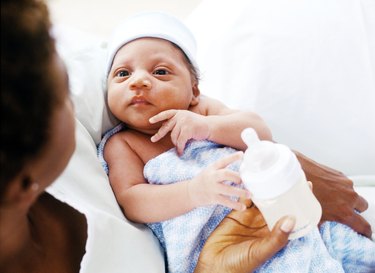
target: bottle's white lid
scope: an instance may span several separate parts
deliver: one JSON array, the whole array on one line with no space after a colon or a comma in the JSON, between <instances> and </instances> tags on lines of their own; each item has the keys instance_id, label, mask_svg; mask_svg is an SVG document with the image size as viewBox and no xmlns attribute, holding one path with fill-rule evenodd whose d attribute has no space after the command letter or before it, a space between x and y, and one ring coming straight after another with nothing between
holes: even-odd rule
<instances>
[{"instance_id":1,"label":"bottle's white lid","mask_svg":"<svg viewBox=\"0 0 375 273\"><path fill-rule=\"evenodd\" d=\"M269 141L260 141L254 129L248 128L242 132L241 136L248 148L245 152L240 168L240 175L245 186L257 199L267 199L274 198L286 192L287 191L304 176L304 174L298 161L294 153L286 146L281 144L277 144Z\"/></svg>"}]
</instances>

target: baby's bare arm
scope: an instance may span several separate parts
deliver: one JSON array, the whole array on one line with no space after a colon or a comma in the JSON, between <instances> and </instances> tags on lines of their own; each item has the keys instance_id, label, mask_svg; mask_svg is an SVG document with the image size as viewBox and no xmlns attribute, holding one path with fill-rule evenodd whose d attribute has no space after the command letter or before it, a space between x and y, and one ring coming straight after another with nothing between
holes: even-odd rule
<instances>
[{"instance_id":1,"label":"baby's bare arm","mask_svg":"<svg viewBox=\"0 0 375 273\"><path fill-rule=\"evenodd\" d=\"M219 101L208 97L203 97L201 101L201 105L206 108L208 121L210 125L210 135L209 139L215 142L236 148L240 150L244 150L248 147L243 142L240 136L243 129L250 127L256 131L260 139L265 140L272 140L272 135L270 130L264 120L257 114L253 112L231 109Z\"/></svg>"},{"instance_id":2,"label":"baby's bare arm","mask_svg":"<svg viewBox=\"0 0 375 273\"><path fill-rule=\"evenodd\" d=\"M186 143L190 139L201 140L206 139L241 150L245 150L246 146L240 137L242 130L249 127L254 128L261 139L272 140L271 132L260 116L252 112L248 112L230 109L222 103L216 100L206 97L201 97L198 105L194 106L187 110L182 110L172 109L164 111L155 116L150 119L151 123L163 122L163 124L157 133L150 139L155 143L170 133L171 140L176 147L180 155L182 153Z\"/></svg>"},{"instance_id":3,"label":"baby's bare arm","mask_svg":"<svg viewBox=\"0 0 375 273\"><path fill-rule=\"evenodd\" d=\"M188 197L187 182L176 183L169 185L152 185L148 184L143 175L144 164L142 159L144 155L139 154L135 151L141 151L133 148L126 139L126 134L118 133L109 139L104 152L105 160L107 161L109 169L109 180L118 202L127 218L132 221L140 223L147 223L165 220L182 214L191 210L193 206ZM142 147L139 142L136 145Z\"/></svg>"},{"instance_id":4,"label":"baby's bare arm","mask_svg":"<svg viewBox=\"0 0 375 273\"><path fill-rule=\"evenodd\" d=\"M111 138L106 146L105 153L105 158L109 167L109 179L117 200L127 218L135 222L144 223L158 222L172 218L183 214L197 207L206 205L219 204L238 210L244 209L243 205L239 202L231 200L231 197L248 197L249 193L243 189L223 184L224 181L231 181L237 184L241 182L240 178L237 172L233 172L226 168L228 165L241 158L241 153L231 155L225 158L219 160L204 170L198 175L192 179L168 185L149 185L143 176L143 169L144 167L142 149L137 155L137 149L127 142L126 138L120 133ZM138 142L136 146L140 146L150 150L149 143L142 144Z\"/></svg>"}]
</instances>

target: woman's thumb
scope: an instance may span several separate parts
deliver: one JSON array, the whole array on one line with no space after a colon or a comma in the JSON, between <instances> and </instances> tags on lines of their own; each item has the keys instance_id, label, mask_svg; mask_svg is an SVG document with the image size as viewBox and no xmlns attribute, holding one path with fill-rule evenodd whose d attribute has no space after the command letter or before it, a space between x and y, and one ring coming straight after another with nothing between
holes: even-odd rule
<instances>
[{"instance_id":1,"label":"woman's thumb","mask_svg":"<svg viewBox=\"0 0 375 273\"><path fill-rule=\"evenodd\" d=\"M263 245L264 243L264 247L265 251L264 254L269 257L267 259L271 258L277 252L285 246L288 242L288 237L295 225L295 217L291 216L284 216L278 221L274 227L271 232L265 239Z\"/></svg>"}]
</instances>

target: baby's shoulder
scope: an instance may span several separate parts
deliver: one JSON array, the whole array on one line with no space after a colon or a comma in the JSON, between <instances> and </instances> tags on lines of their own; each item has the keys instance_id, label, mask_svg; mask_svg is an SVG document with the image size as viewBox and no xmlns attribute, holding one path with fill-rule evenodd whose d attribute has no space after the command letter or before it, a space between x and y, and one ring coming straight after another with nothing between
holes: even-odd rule
<instances>
[{"instance_id":1,"label":"baby's shoulder","mask_svg":"<svg viewBox=\"0 0 375 273\"><path fill-rule=\"evenodd\" d=\"M191 111L198 114L206 116L219 114L222 110L227 108L223 103L217 100L210 97L208 97L204 95L200 95L199 102L199 103L189 109Z\"/></svg>"},{"instance_id":2,"label":"baby's shoulder","mask_svg":"<svg viewBox=\"0 0 375 273\"><path fill-rule=\"evenodd\" d=\"M134 146L131 144L135 143L139 144L142 143L149 142L149 140L150 136L147 135L136 131L131 129L126 129L122 131L121 131L114 135L109 139L109 143L110 141L115 142L117 142L129 144L130 146Z\"/></svg>"},{"instance_id":3,"label":"baby's shoulder","mask_svg":"<svg viewBox=\"0 0 375 273\"><path fill-rule=\"evenodd\" d=\"M153 144L153 146L149 136L130 129L127 129L117 133L111 137L106 145L105 154L109 156L112 155L116 157L120 154L126 154L130 159L134 155L139 158L144 162L148 162L145 160L150 157L149 153L154 150L157 145Z\"/></svg>"}]
</instances>

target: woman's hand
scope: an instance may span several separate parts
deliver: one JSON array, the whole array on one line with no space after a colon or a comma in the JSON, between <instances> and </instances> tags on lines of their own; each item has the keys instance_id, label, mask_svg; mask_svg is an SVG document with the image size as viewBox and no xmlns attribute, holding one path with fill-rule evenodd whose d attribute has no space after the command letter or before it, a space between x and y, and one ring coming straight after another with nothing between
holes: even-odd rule
<instances>
[{"instance_id":1,"label":"woman's hand","mask_svg":"<svg viewBox=\"0 0 375 273\"><path fill-rule=\"evenodd\" d=\"M288 216L284 217L278 221L271 232L269 230L259 210L254 206L250 200L246 200L247 208L245 211L232 211L220 224L210 236L206 242L203 248L199 258L195 273L204 273L208 272L223 273L247 273L252 272L258 267L268 260L287 244L289 233L293 230L295 223L295 219Z\"/></svg>"},{"instance_id":2,"label":"woman's hand","mask_svg":"<svg viewBox=\"0 0 375 273\"><path fill-rule=\"evenodd\" d=\"M313 192L321 204L323 212L321 222L328 221L336 221L349 226L357 232L370 238L372 233L370 224L359 214L355 211L362 212L368 208L368 204L366 200L355 192L353 188L353 182L340 172L318 163L310 159L298 152L295 152L300 162L308 180L313 183Z\"/></svg>"},{"instance_id":3,"label":"woman's hand","mask_svg":"<svg viewBox=\"0 0 375 273\"><path fill-rule=\"evenodd\" d=\"M223 182L228 181L232 182L236 184L241 184L241 179L239 173L231 170L227 166L242 158L243 154L241 151L220 159L206 168L198 175L188 182L187 186L190 199L194 207L216 204L218 204L229 207L229 208L242 211L246 209L245 204L231 199L231 197L242 198L249 198L250 194L247 190L223 183Z\"/></svg>"}]
</instances>

